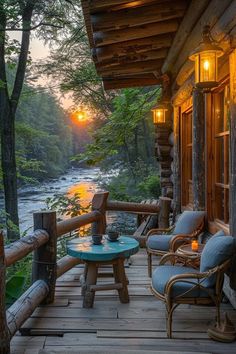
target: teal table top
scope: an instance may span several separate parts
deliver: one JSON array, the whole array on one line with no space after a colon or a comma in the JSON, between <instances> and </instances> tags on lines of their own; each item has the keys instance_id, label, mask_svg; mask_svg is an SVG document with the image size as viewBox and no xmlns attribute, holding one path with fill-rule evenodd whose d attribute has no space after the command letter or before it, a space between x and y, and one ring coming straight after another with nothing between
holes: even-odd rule
<instances>
[{"instance_id":1,"label":"teal table top","mask_svg":"<svg viewBox=\"0 0 236 354\"><path fill-rule=\"evenodd\" d=\"M134 238L124 236L120 236L118 240L114 242L109 241L106 235L104 235L101 245L93 245L91 237L77 238L67 242L67 253L71 256L87 261L109 261L121 257L127 258L134 254L138 252L139 248L139 244Z\"/></svg>"}]
</instances>

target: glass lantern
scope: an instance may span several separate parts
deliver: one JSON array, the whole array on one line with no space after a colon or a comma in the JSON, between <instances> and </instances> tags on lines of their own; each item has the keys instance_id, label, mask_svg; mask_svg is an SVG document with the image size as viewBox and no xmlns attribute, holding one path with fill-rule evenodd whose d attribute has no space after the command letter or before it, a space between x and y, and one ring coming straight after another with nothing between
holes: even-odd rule
<instances>
[{"instance_id":1,"label":"glass lantern","mask_svg":"<svg viewBox=\"0 0 236 354\"><path fill-rule=\"evenodd\" d=\"M166 112L169 110L162 104L156 104L158 105L154 106L152 110L153 114L153 123L156 124L162 124L166 122Z\"/></svg>"},{"instance_id":2,"label":"glass lantern","mask_svg":"<svg viewBox=\"0 0 236 354\"><path fill-rule=\"evenodd\" d=\"M215 44L210 34L210 30L209 26L205 26L203 32L202 37L203 39L199 46L192 52L189 58L190 60L195 61L195 83L196 87L205 88L210 88L218 86L218 58L224 54L223 50L219 46Z\"/></svg>"}]
</instances>

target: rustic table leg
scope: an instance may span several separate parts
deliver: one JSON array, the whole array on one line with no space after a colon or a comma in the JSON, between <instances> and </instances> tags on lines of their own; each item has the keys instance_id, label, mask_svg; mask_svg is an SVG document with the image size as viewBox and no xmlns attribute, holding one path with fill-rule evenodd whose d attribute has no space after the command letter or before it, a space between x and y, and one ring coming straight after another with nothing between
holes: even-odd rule
<instances>
[{"instance_id":1,"label":"rustic table leg","mask_svg":"<svg viewBox=\"0 0 236 354\"><path fill-rule=\"evenodd\" d=\"M114 274L115 282L118 283L122 283L123 287L121 287L123 288L118 290L120 301L122 303L128 303L129 301L129 297L127 284L128 284L127 278L125 272L124 264L124 260L123 258L119 258L116 262L113 263Z\"/></svg>"},{"instance_id":2,"label":"rustic table leg","mask_svg":"<svg viewBox=\"0 0 236 354\"><path fill-rule=\"evenodd\" d=\"M85 263L84 272L80 277L81 289L81 295L84 296L86 291L86 280L88 271L88 267L87 263Z\"/></svg>"},{"instance_id":3,"label":"rustic table leg","mask_svg":"<svg viewBox=\"0 0 236 354\"><path fill-rule=\"evenodd\" d=\"M94 262L88 262L87 265L87 269L86 284L86 288L84 292L83 307L85 308L89 308L93 307L95 292L96 291L91 291L90 286L92 285L96 285L97 279L97 272L98 274L97 264Z\"/></svg>"}]
</instances>

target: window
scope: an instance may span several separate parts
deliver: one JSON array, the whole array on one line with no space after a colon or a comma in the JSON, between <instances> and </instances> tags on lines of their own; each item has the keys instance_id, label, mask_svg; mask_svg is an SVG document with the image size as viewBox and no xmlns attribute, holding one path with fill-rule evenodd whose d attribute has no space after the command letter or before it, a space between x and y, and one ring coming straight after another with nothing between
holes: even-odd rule
<instances>
[{"instance_id":1,"label":"window","mask_svg":"<svg viewBox=\"0 0 236 354\"><path fill-rule=\"evenodd\" d=\"M182 170L182 206L192 206L193 202L192 181L192 111L182 114L182 144L181 142L182 150L182 162L181 160Z\"/></svg>"},{"instance_id":2,"label":"window","mask_svg":"<svg viewBox=\"0 0 236 354\"><path fill-rule=\"evenodd\" d=\"M229 222L229 85L227 85L218 92L212 95L212 148L213 156L212 184L212 210L211 212L213 220L219 221L228 224Z\"/></svg>"}]
</instances>

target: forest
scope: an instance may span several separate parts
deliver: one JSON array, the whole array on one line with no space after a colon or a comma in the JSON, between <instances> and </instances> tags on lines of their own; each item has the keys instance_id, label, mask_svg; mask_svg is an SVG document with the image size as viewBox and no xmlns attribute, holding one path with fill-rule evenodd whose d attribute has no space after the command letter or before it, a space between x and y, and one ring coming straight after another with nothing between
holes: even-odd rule
<instances>
[{"instance_id":1,"label":"forest","mask_svg":"<svg viewBox=\"0 0 236 354\"><path fill-rule=\"evenodd\" d=\"M80 2L47 1L42 3L37 1L26 1L23 11L18 2L5 1L0 3L0 16L2 20L0 31L0 101L6 104L0 105L1 139L1 154L0 187L4 194L5 204L6 226L10 223L18 226L19 222L17 206L17 196L19 187L44 180L57 177L72 166L98 166L105 172L116 171L110 179L100 180L102 188L108 189L113 198L125 200L141 200L145 197L158 197L160 193L160 186L158 174L158 165L154 157L154 128L150 111L160 93L160 87L133 88L106 92L100 79L97 74L92 60L82 15ZM30 42L34 36L50 47L50 55L43 60L34 62L29 51ZM79 109L89 111L89 119L81 125L71 119L71 112L75 112ZM72 94L74 103L70 112L64 110L59 101L59 95ZM13 29L20 30L20 23L25 27L20 41L13 39L10 34ZM19 237L16 232L11 232L8 225L8 237L13 240ZM45 82L44 86L38 86L34 83L39 79ZM57 90L50 89L55 85ZM27 29L31 20L31 27Z\"/></svg>"}]
</instances>

